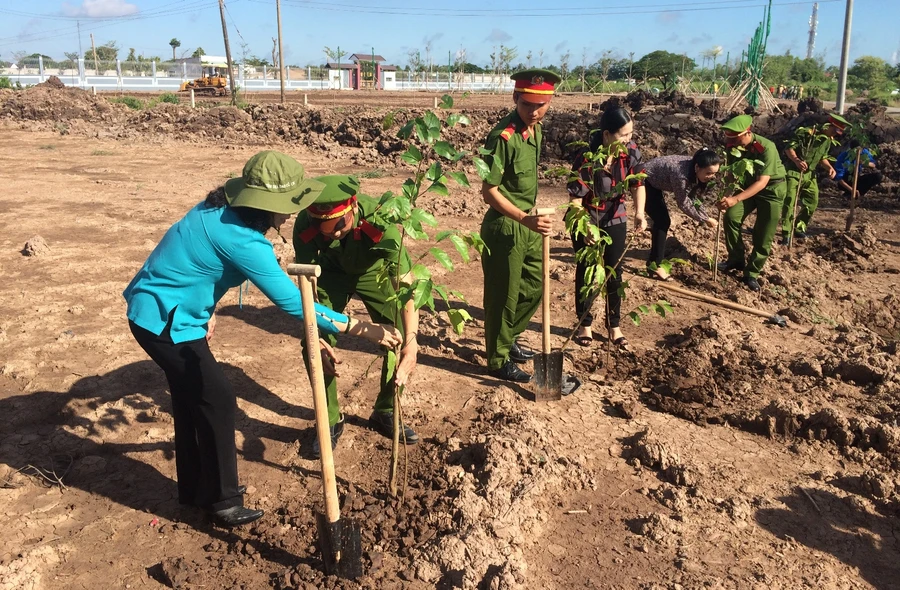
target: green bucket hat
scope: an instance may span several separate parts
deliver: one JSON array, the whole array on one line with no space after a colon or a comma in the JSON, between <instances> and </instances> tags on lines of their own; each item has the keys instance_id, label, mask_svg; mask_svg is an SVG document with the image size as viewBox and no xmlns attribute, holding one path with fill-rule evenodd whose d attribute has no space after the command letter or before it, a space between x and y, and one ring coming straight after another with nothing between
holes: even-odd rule
<instances>
[{"instance_id":1,"label":"green bucket hat","mask_svg":"<svg viewBox=\"0 0 900 590\"><path fill-rule=\"evenodd\" d=\"M306 208L320 195L324 187L322 183L312 179L305 179L305 172L303 166L293 158L280 152L268 150L260 152L249 159L245 165L241 177L228 180L225 184L226 199L229 205L235 207L247 207L282 214L294 214Z\"/></svg>"}]
</instances>

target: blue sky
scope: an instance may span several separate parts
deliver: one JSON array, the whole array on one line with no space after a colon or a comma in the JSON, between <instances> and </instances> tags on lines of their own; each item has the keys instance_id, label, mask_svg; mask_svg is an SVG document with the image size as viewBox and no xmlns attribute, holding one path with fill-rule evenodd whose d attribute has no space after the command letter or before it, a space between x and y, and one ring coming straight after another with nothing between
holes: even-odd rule
<instances>
[{"instance_id":1,"label":"blue sky","mask_svg":"<svg viewBox=\"0 0 900 590\"><path fill-rule=\"evenodd\" d=\"M430 45L432 62L442 64L463 49L467 61L485 66L493 48L502 45L516 48L521 62L531 50L533 65L537 65L543 50L543 64L559 63L562 53L570 52L570 67L596 61L606 49L624 58L633 50L636 59L656 48L686 54L700 62L700 52L722 45L721 64L728 53L737 60L763 16L763 0L636 0L629 2L598 2L594 0L559 0L553 2L526 0L458 0L445 4L420 0L282 0L282 24L287 64L323 64L325 45L351 53L369 53L373 49L391 64L406 66L409 50L418 50L423 60ZM217 0L43 0L18 2L0 2L0 59L10 60L14 52L41 53L60 59L66 51L79 51L79 24L82 51L90 48L90 32L98 45L114 39L122 49L122 59L131 47L144 56L172 56L169 40L174 37L182 41L177 55L189 54L199 45L210 55L225 55ZM855 0L850 59L870 54L894 63L900 54L900 0ZM241 56L243 43L248 54L271 60L272 40L277 34L275 0L226 0L226 15L233 58ZM768 53L805 55L812 1L774 0ZM819 24L815 50L830 65L839 63L845 10L845 0L819 2Z\"/></svg>"}]
</instances>

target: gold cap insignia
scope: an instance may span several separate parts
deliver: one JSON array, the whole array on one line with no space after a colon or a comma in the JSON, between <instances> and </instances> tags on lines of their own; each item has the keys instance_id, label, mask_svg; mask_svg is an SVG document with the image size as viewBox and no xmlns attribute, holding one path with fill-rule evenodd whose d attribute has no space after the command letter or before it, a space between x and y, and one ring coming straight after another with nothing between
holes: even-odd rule
<instances>
[{"instance_id":1,"label":"gold cap insignia","mask_svg":"<svg viewBox=\"0 0 900 590\"><path fill-rule=\"evenodd\" d=\"M543 76L533 76L531 80L531 84L534 85L539 85L544 83L544 79Z\"/></svg>"}]
</instances>

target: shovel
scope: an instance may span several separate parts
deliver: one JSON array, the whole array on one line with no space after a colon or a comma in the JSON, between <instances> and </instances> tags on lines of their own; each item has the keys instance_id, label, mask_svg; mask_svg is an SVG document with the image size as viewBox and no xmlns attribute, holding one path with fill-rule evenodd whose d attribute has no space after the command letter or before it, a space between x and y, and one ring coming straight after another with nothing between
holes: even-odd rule
<instances>
[{"instance_id":1,"label":"shovel","mask_svg":"<svg viewBox=\"0 0 900 590\"><path fill-rule=\"evenodd\" d=\"M550 240L549 236L543 235L542 240L542 264L543 272L542 285L543 289L542 298L542 352L534 356L534 372L533 376L535 400L539 401L560 400L562 395L562 387L563 355L562 351L551 352L550 337L550 282L549 278ZM536 215L541 216L553 215L556 210L552 208L536 209Z\"/></svg>"},{"instance_id":2,"label":"shovel","mask_svg":"<svg viewBox=\"0 0 900 590\"><path fill-rule=\"evenodd\" d=\"M309 360L310 380L312 385L317 435L321 451L320 457L325 509L325 514L315 513L325 573L348 579L356 579L362 575L362 557L360 528L358 523L340 518L340 508L337 490L327 409L326 392L321 357L318 353L319 336L316 321L312 280L321 273L319 265L289 264L287 270L288 274L297 276L303 310L305 335Z\"/></svg>"},{"instance_id":3,"label":"shovel","mask_svg":"<svg viewBox=\"0 0 900 590\"><path fill-rule=\"evenodd\" d=\"M659 283L659 287L678 294L694 298L709 303L730 309L766 318L766 323L774 324L780 327L786 327L787 321L785 317L776 314L772 314L746 306L704 294L695 292L668 284L663 283Z\"/></svg>"}]
</instances>

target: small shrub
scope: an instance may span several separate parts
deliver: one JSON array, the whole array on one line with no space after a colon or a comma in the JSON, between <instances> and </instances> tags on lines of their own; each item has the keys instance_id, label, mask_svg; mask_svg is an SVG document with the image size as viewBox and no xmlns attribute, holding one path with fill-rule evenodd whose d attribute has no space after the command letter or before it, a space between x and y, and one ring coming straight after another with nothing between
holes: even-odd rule
<instances>
[{"instance_id":1,"label":"small shrub","mask_svg":"<svg viewBox=\"0 0 900 590\"><path fill-rule=\"evenodd\" d=\"M11 89L14 87L13 86L9 78L5 76L0 76L0 89Z\"/></svg>"},{"instance_id":2,"label":"small shrub","mask_svg":"<svg viewBox=\"0 0 900 590\"><path fill-rule=\"evenodd\" d=\"M140 99L133 97L127 96L123 96L110 99L111 102L116 103L123 104L132 109L137 110L142 110L144 107L144 103Z\"/></svg>"},{"instance_id":3,"label":"small shrub","mask_svg":"<svg viewBox=\"0 0 900 590\"><path fill-rule=\"evenodd\" d=\"M91 153L92 156L104 156L113 155L113 152L105 150L93 150Z\"/></svg>"},{"instance_id":4,"label":"small shrub","mask_svg":"<svg viewBox=\"0 0 900 590\"><path fill-rule=\"evenodd\" d=\"M373 170L365 171L359 175L360 178L371 179L375 179L383 177L387 174L383 169L375 169Z\"/></svg>"},{"instance_id":5,"label":"small shrub","mask_svg":"<svg viewBox=\"0 0 900 590\"><path fill-rule=\"evenodd\" d=\"M48 145L43 145L39 146L39 149L44 150L53 150L57 147L56 146L51 144L46 144Z\"/></svg>"},{"instance_id":6,"label":"small shrub","mask_svg":"<svg viewBox=\"0 0 900 590\"><path fill-rule=\"evenodd\" d=\"M158 102L174 104L179 104L180 102L179 97L174 93L168 92L163 94L159 97Z\"/></svg>"}]
</instances>

